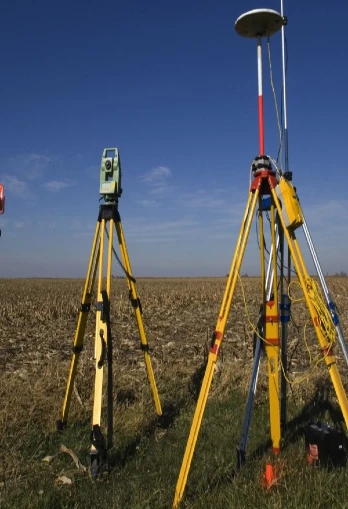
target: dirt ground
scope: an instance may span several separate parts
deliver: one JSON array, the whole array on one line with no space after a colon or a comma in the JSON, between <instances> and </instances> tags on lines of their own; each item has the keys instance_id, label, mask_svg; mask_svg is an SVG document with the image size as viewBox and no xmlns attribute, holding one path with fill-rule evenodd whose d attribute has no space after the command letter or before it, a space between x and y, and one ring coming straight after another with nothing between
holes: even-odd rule
<instances>
[{"instance_id":1,"label":"dirt ground","mask_svg":"<svg viewBox=\"0 0 348 509\"><path fill-rule=\"evenodd\" d=\"M1 279L0 285L0 416L2 461L0 465L0 491L12 490L16 486L18 490L35 489L35 479L31 481L33 460L39 473L39 466L50 450L47 444L56 436L56 420L60 417L68 376L84 281L63 279ZM174 401L178 408L198 394L211 337L215 329L228 278L203 278L199 279L139 279L136 284L143 310L142 318L149 346L156 383L162 404ZM120 435L138 434L140 429L146 429L154 413L153 403L133 309L129 300L128 288L125 279L114 278L112 282L111 303L111 323L113 346L115 403L118 407L115 416ZM237 283L211 390L216 397L235 390L246 395L250 382L253 352L253 332L258 319L261 295L261 282L259 278L244 277ZM329 380L330 398L337 402L309 314L295 281L291 288L291 319L288 332L289 396L295 395L300 403L312 398L318 386L317 381ZM92 414L95 367L94 351L95 333L95 299L92 303L84 338L84 348L79 359L68 421L78 422L85 429L89 427ZM348 278L328 278L327 283L339 310L342 330L348 331ZM267 399L268 384L266 364L264 360L258 383L258 397ZM338 343L334 347L344 386L347 391L348 371ZM79 439L78 428L71 432L77 434L75 445L78 451L80 442L87 448L86 437Z\"/></svg>"},{"instance_id":2,"label":"dirt ground","mask_svg":"<svg viewBox=\"0 0 348 509\"><path fill-rule=\"evenodd\" d=\"M66 279L1 279L0 284L0 363L2 376L18 377L24 381L29 377L35 379L47 365L56 365L68 372L84 281ZM143 310L142 317L155 370L172 371L179 376L191 371L204 360L208 343L214 330L226 285L227 278L218 278L184 279L139 279L136 284ZM244 278L237 283L223 342L221 362L233 363L234 367L248 370L252 361L253 341L253 328L257 322L261 295L259 278ZM140 372L143 362L136 322L128 296L128 289L125 279L115 278L112 282L111 309L112 332L117 370L128 374ZM308 345L314 356L318 354L318 343L311 324L309 314L300 294L299 289L295 283L291 289L292 299L292 319L289 326L289 340L288 353L291 372L301 371L309 365ZM327 281L330 291L340 313L340 320L343 331L348 330L348 278L329 277ZM94 301L88 319L84 342L84 350L80 356L81 362L93 369L95 306ZM337 344L335 350L338 360L342 360L341 350Z\"/></svg>"}]
</instances>

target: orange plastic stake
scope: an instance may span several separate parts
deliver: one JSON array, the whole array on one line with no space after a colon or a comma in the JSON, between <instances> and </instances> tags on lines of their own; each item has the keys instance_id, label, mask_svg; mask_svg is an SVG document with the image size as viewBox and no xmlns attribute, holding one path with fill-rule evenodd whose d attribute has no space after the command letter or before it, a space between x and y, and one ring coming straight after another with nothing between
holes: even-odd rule
<instances>
[{"instance_id":1,"label":"orange plastic stake","mask_svg":"<svg viewBox=\"0 0 348 509\"><path fill-rule=\"evenodd\" d=\"M268 490L277 482L277 480L273 466L271 464L267 463L265 472L263 475L262 480L262 486Z\"/></svg>"}]
</instances>

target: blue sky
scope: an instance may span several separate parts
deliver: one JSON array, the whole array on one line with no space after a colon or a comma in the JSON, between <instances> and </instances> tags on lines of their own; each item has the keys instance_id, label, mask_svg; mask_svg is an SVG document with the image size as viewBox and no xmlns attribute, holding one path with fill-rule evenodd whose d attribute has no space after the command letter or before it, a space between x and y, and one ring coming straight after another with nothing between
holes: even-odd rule
<instances>
[{"instance_id":1,"label":"blue sky","mask_svg":"<svg viewBox=\"0 0 348 509\"><path fill-rule=\"evenodd\" d=\"M27 2L15 0L4 5L0 21L1 107L0 181L5 185L6 211L0 218L0 276L85 277L99 205L99 167L103 148L116 146L120 150L123 174L123 192L119 208L133 271L136 276L219 276L228 273L248 193L250 163L258 152L256 42L237 36L233 24L242 12L262 7L280 10L280 1L188 1L165 2L156 0L123 2L91 1L88 7L86 2ZM348 201L345 187L348 105L347 101L346 30L347 4L338 1L292 2L286 3L288 56L287 88L290 165L316 249L325 274L348 270ZM267 49L264 43L263 54L266 152L276 158L279 144L275 110L270 86ZM281 32L271 38L272 64L278 103L281 99ZM253 227L242 271L258 275L259 256ZM114 274L121 273L115 263Z\"/></svg>"}]
</instances>

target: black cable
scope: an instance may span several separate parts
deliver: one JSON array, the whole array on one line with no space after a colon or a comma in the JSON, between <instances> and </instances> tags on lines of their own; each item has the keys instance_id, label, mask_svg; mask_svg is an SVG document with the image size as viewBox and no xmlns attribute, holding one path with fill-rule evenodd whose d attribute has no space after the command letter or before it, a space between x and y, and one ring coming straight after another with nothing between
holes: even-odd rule
<instances>
[{"instance_id":1,"label":"black cable","mask_svg":"<svg viewBox=\"0 0 348 509\"><path fill-rule=\"evenodd\" d=\"M259 250L260 251L261 249L259 241L258 226L258 222L256 219L255 223L256 229L256 234L257 242ZM260 212L259 208L257 211L257 214L261 213Z\"/></svg>"},{"instance_id":2,"label":"black cable","mask_svg":"<svg viewBox=\"0 0 348 509\"><path fill-rule=\"evenodd\" d=\"M130 274L129 273L123 265L116 252L114 248L114 246L112 246L112 250L115 257L120 266L124 272L127 278L134 283L136 283L136 281L134 277ZM108 239L109 241L109 235L106 224L105 225L105 231Z\"/></svg>"},{"instance_id":3,"label":"black cable","mask_svg":"<svg viewBox=\"0 0 348 509\"><path fill-rule=\"evenodd\" d=\"M256 221L256 235L259 251L261 251L261 249L259 241L258 225L258 221ZM263 235L264 246L264 250L270 257L270 252L267 248L265 236ZM265 261L265 265L268 265L270 259L265 256L264 257ZM258 208L258 214L260 213ZM268 220L270 221L269 217L268 215ZM267 218L267 213L266 216Z\"/></svg>"},{"instance_id":4,"label":"black cable","mask_svg":"<svg viewBox=\"0 0 348 509\"><path fill-rule=\"evenodd\" d=\"M283 123L283 101L281 101L280 121L281 125L281 138L279 144L279 146L276 160L278 166L279 164L279 158L282 145L283 141L284 128ZM281 97L283 94L283 86L282 84L281 93Z\"/></svg>"},{"instance_id":5,"label":"black cable","mask_svg":"<svg viewBox=\"0 0 348 509\"><path fill-rule=\"evenodd\" d=\"M270 256L270 252L267 248L265 237L263 235L264 244L264 248L268 255ZM271 223L270 218L267 210L266 212L266 218L269 222L270 225Z\"/></svg>"},{"instance_id":6,"label":"black cable","mask_svg":"<svg viewBox=\"0 0 348 509\"><path fill-rule=\"evenodd\" d=\"M291 272L296 276L297 276L297 273L295 269L294 268L290 268ZM278 262L277 260L277 265L280 270L281 270L281 264L280 259ZM287 269L288 271L289 267L287 265L283 264L284 269ZM287 284L288 284L288 282L286 276L283 276ZM280 252L278 252L278 258L280 258Z\"/></svg>"}]
</instances>

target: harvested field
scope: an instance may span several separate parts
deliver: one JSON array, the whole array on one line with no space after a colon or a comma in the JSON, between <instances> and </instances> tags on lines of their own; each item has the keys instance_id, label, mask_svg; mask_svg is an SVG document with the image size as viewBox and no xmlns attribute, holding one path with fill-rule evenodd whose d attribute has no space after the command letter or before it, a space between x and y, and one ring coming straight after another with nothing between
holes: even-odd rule
<instances>
[{"instance_id":1,"label":"harvested field","mask_svg":"<svg viewBox=\"0 0 348 509\"><path fill-rule=\"evenodd\" d=\"M0 465L0 502L6 507L15 507L17 493L27 490L39 499L46 488L33 486L31 478L44 479L54 487L57 479L63 475L76 480L87 476L86 472L78 472L69 464L53 460L46 464L41 461L47 456L60 455L60 443L74 448L86 464L89 446L89 431L93 401L94 371L94 304L91 309L85 336L85 347L80 357L69 417L70 431L56 439L55 422L60 415L72 352L72 346L84 280L46 279L1 279L0 284L0 387L1 401L0 416L2 461ZM209 341L214 330L227 278L203 278L199 279L137 279L137 288L143 309L143 319L162 405L177 409L183 409L192 404L197 394ZM132 308L129 301L126 280L115 277L112 281L111 316L114 350L115 414L115 432L120 436L140 440L153 421L154 409ZM243 287L238 283L230 313L222 349L212 387L211 397L221 398L235 391L245 396L249 384L253 350L252 327L257 321L260 302L260 278L243 278ZM289 397L304 402L312 396L318 381L329 380L324 364L320 362L313 375L309 367L308 348L313 358L319 355L318 345L303 302L293 302L292 307L293 319L289 327L289 345L290 379L294 381L304 378L304 383L290 385ZM348 278L330 277L327 282L339 310L343 331L348 332ZM267 381L263 369L259 380L258 397L267 400ZM337 345L336 350L344 384L347 388L347 370L344 365L340 349ZM115 447L121 450L122 462L127 461L127 446L124 450L115 438ZM158 440L165 434L165 430L155 432ZM335 395L329 390L334 404Z\"/></svg>"}]
</instances>

